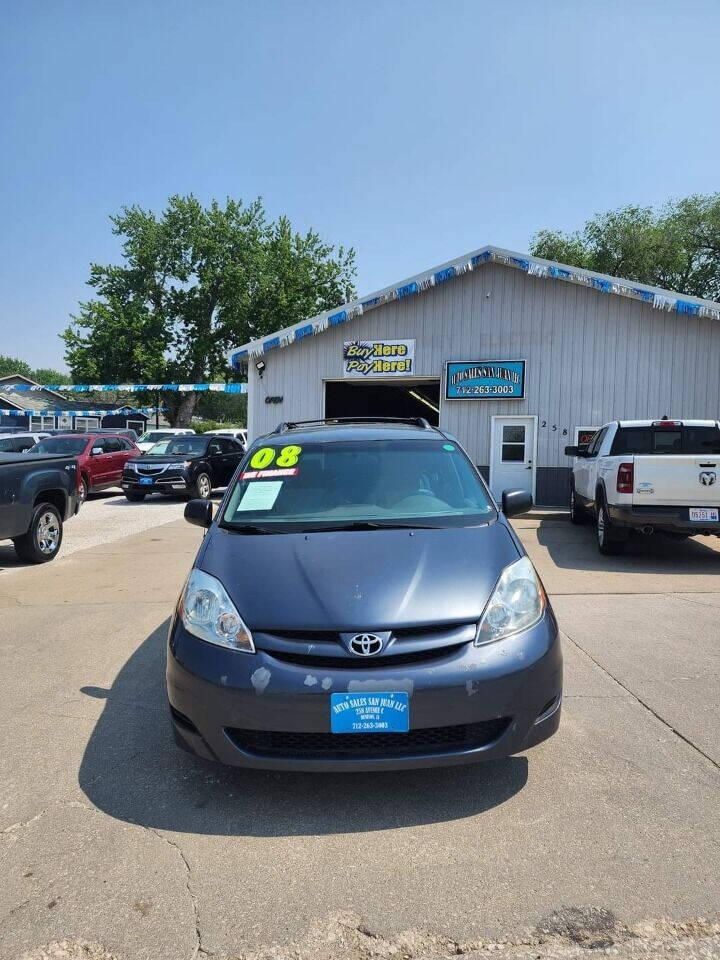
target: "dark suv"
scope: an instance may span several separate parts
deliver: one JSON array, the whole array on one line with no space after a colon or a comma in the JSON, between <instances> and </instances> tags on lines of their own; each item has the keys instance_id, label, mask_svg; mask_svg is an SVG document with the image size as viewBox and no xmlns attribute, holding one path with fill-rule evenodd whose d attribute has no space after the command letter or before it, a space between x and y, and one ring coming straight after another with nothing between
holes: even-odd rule
<instances>
[{"instance_id":1,"label":"dark suv","mask_svg":"<svg viewBox=\"0 0 720 960\"><path fill-rule=\"evenodd\" d=\"M203 498L209 497L212 490L217 487L225 487L230 481L244 453L242 445L233 439L204 435L174 435L157 443L145 454L127 463L123 472L121 485L128 500L135 502L141 501L150 493L161 493Z\"/></svg>"},{"instance_id":2,"label":"dark suv","mask_svg":"<svg viewBox=\"0 0 720 960\"><path fill-rule=\"evenodd\" d=\"M167 661L167 688L176 740L197 755L234 765L267 768L375 770L466 763L520 752L550 737L559 726L562 691L562 662L557 625L543 586L506 516L528 510L532 500L524 491L505 491L500 510L478 472L455 438L423 422L335 422L284 425L254 443L215 515L208 499L187 504L186 518L208 529L171 621Z\"/></svg>"}]
</instances>

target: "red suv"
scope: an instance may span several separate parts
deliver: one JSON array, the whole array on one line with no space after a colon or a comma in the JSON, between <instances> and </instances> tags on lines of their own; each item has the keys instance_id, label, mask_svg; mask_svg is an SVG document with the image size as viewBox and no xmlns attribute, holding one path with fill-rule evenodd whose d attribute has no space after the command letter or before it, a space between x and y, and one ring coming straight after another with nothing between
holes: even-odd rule
<instances>
[{"instance_id":1,"label":"red suv","mask_svg":"<svg viewBox=\"0 0 720 960\"><path fill-rule=\"evenodd\" d=\"M126 461L142 456L140 449L129 439L118 434L88 434L62 434L49 437L41 441L32 448L32 453L50 453L74 456L78 460L80 481L79 494L83 501L90 492L113 486L119 486Z\"/></svg>"}]
</instances>

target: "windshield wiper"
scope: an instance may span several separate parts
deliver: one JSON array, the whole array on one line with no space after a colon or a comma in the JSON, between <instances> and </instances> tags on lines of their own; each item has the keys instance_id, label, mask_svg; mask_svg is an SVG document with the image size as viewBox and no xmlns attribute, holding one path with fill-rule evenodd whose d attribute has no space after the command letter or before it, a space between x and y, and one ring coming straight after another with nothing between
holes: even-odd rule
<instances>
[{"instance_id":1,"label":"windshield wiper","mask_svg":"<svg viewBox=\"0 0 720 960\"><path fill-rule=\"evenodd\" d=\"M401 523L393 521L384 522L368 521L347 521L349 522L325 526L316 526L308 528L304 528L302 532L326 532L349 531L360 531L382 529L439 529L435 526L412 523Z\"/></svg>"},{"instance_id":2,"label":"windshield wiper","mask_svg":"<svg viewBox=\"0 0 720 960\"><path fill-rule=\"evenodd\" d=\"M282 533L283 531L271 529L262 526L251 524L228 524L223 526L223 528L239 534L256 535L275 534Z\"/></svg>"}]
</instances>

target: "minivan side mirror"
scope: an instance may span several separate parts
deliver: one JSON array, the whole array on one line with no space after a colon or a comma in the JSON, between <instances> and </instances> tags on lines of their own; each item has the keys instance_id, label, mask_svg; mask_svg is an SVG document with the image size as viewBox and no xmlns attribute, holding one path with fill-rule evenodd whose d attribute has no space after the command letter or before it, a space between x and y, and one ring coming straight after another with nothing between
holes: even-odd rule
<instances>
[{"instance_id":1,"label":"minivan side mirror","mask_svg":"<svg viewBox=\"0 0 720 960\"><path fill-rule=\"evenodd\" d=\"M212 501L205 499L193 499L186 504L184 512L184 518L190 523L207 529L211 526L213 515L213 505Z\"/></svg>"},{"instance_id":2,"label":"minivan side mirror","mask_svg":"<svg viewBox=\"0 0 720 960\"><path fill-rule=\"evenodd\" d=\"M524 490L507 490L502 492L502 510L506 517L510 517L526 513L533 507L533 499L530 493Z\"/></svg>"},{"instance_id":3,"label":"minivan side mirror","mask_svg":"<svg viewBox=\"0 0 720 960\"><path fill-rule=\"evenodd\" d=\"M95 456L100 455L104 453L104 451L103 447L99 446L95 446L91 448L91 456Z\"/></svg>"},{"instance_id":4,"label":"minivan side mirror","mask_svg":"<svg viewBox=\"0 0 720 960\"><path fill-rule=\"evenodd\" d=\"M575 457L579 456L579 447L576 445L569 445L564 447L564 452L566 456Z\"/></svg>"}]
</instances>

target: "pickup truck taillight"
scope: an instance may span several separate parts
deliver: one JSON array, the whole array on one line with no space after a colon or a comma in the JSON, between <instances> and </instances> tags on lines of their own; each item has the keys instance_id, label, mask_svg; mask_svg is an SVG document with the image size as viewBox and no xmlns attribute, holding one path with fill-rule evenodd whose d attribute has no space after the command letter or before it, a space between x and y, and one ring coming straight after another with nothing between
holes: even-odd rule
<instances>
[{"instance_id":1,"label":"pickup truck taillight","mask_svg":"<svg viewBox=\"0 0 720 960\"><path fill-rule=\"evenodd\" d=\"M633 494L633 489L634 479L633 462L628 463L621 463L618 468L616 488L618 493Z\"/></svg>"}]
</instances>

